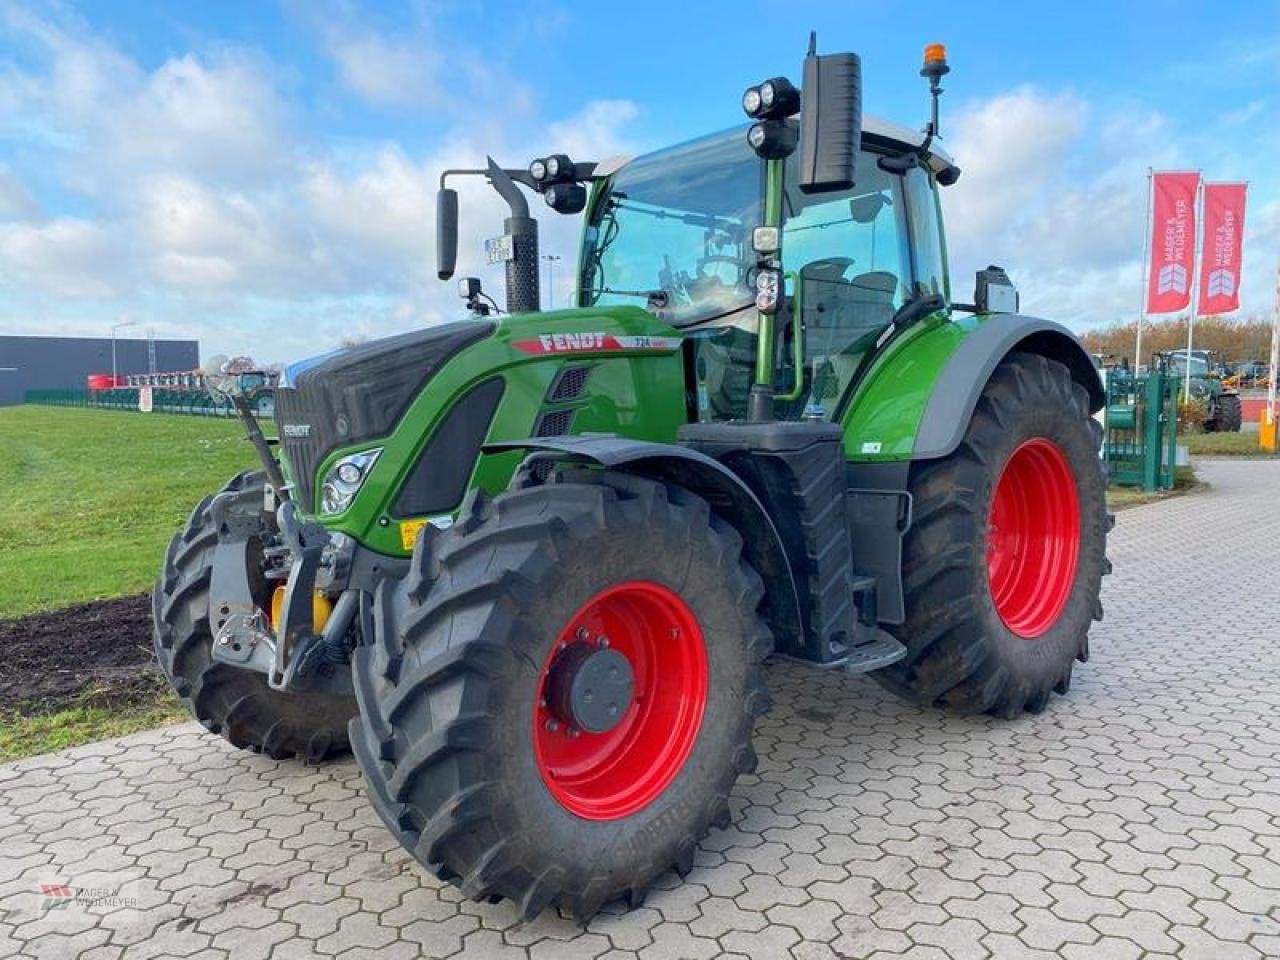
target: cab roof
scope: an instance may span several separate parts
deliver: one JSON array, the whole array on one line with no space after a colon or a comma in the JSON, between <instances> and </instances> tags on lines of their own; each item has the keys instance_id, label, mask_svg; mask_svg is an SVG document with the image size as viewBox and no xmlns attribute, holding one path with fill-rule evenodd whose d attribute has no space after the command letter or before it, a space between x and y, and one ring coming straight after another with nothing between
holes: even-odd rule
<instances>
[{"instance_id":1,"label":"cab roof","mask_svg":"<svg viewBox=\"0 0 1280 960\"><path fill-rule=\"evenodd\" d=\"M924 143L925 135L921 132L878 117L868 115L863 117L863 135L886 146L900 145L907 148L918 148ZM957 177L960 170L949 154L939 146L936 140L929 146L928 157L928 165L936 175L951 169Z\"/></svg>"}]
</instances>

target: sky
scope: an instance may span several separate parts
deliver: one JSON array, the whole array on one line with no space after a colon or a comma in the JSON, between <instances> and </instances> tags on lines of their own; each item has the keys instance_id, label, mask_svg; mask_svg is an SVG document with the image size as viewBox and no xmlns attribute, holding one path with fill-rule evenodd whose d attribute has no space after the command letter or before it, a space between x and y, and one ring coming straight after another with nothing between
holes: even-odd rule
<instances>
[{"instance_id":1,"label":"sky","mask_svg":"<svg viewBox=\"0 0 1280 960\"><path fill-rule=\"evenodd\" d=\"M203 353L250 354L265 362L295 359L363 339L463 317L455 286L434 278L434 194L442 168L477 165L489 153L509 167L553 151L584 159L637 154L742 122L739 97L747 85L780 73L798 80L809 29L817 29L821 51L855 50L863 58L865 111L916 128L927 116L926 84L917 74L924 43L945 41L953 71L944 81L942 141L964 173L943 195L954 297L969 299L973 271L992 262L1006 267L1021 290L1023 310L1080 329L1132 319L1138 311L1148 169L1201 169L1207 180L1249 180L1242 312L1263 315L1272 309L1280 233L1280 2L1012 4L788 0L784 19L777 3L450 3L427 0L362 5L334 0L232 0L190 4L137 0L78 4L0 1L0 333L103 336L120 323L119 336L198 337ZM478 273L501 300L501 282L482 267L482 239L500 234L504 206L488 188L477 182L463 189L459 275ZM541 219L544 253L561 255L555 302L566 302L579 223L548 212Z\"/></svg>"}]
</instances>

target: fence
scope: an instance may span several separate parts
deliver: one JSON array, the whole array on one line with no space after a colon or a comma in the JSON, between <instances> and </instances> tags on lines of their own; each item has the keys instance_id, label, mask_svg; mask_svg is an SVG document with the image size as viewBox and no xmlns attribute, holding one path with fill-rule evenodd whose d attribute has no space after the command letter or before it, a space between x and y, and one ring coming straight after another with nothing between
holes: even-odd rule
<instances>
[{"instance_id":1,"label":"fence","mask_svg":"<svg viewBox=\"0 0 1280 960\"><path fill-rule=\"evenodd\" d=\"M1162 368L1138 377L1113 369L1107 379L1104 455L1107 462L1110 482L1125 486L1139 486L1148 491L1172 489L1175 481L1178 378L1167 375Z\"/></svg>"},{"instance_id":2,"label":"fence","mask_svg":"<svg viewBox=\"0 0 1280 960\"><path fill-rule=\"evenodd\" d=\"M139 411L139 387L119 387L105 390L42 390L26 391L24 401L29 404L64 407L94 408ZM215 417L235 417L235 410L228 401L216 400L207 392L152 387L152 412ZM260 391L250 402L257 416L268 419L274 417L274 396L271 390Z\"/></svg>"}]
</instances>

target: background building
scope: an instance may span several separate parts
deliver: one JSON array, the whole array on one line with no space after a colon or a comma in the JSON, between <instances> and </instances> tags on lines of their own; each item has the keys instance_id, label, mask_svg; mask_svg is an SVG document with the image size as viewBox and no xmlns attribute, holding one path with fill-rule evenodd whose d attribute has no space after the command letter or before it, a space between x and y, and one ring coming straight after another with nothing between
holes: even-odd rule
<instances>
[{"instance_id":1,"label":"background building","mask_svg":"<svg viewBox=\"0 0 1280 960\"><path fill-rule=\"evenodd\" d=\"M0 336L0 406L21 404L26 390L85 389L87 375L94 373L110 374L112 370L112 340L108 337L94 338L21 336ZM155 371L185 371L199 367L199 345L197 340L154 340ZM119 375L150 372L149 341L144 338L116 338L116 370Z\"/></svg>"}]
</instances>

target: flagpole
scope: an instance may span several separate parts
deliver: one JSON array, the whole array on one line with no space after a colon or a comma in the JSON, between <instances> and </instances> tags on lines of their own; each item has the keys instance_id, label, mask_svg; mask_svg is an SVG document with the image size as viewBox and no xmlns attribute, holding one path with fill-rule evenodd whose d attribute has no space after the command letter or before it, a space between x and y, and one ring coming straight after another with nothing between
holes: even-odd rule
<instances>
[{"instance_id":1,"label":"flagpole","mask_svg":"<svg viewBox=\"0 0 1280 960\"><path fill-rule=\"evenodd\" d=\"M1140 296L1133 370L1133 375L1138 375L1142 362L1142 341L1146 310L1147 287L1149 282L1150 256L1150 247L1153 230L1151 220L1152 216L1153 190L1153 169L1148 166L1147 179L1147 195L1146 216L1144 222L1144 237L1142 263L1140 278Z\"/></svg>"},{"instance_id":2,"label":"flagpole","mask_svg":"<svg viewBox=\"0 0 1280 960\"><path fill-rule=\"evenodd\" d=\"M1184 380L1183 403L1190 403L1191 357L1193 342L1194 324L1198 307L1201 239L1203 231L1203 201L1204 183L1202 175L1198 181L1194 206L1196 221L1192 261L1193 268L1189 307L1187 347L1184 362Z\"/></svg>"},{"instance_id":3,"label":"flagpole","mask_svg":"<svg viewBox=\"0 0 1280 960\"><path fill-rule=\"evenodd\" d=\"M1276 414L1277 386L1277 378L1280 373L1280 258L1277 262L1275 300L1269 366L1268 402L1267 408L1273 418Z\"/></svg>"}]
</instances>

